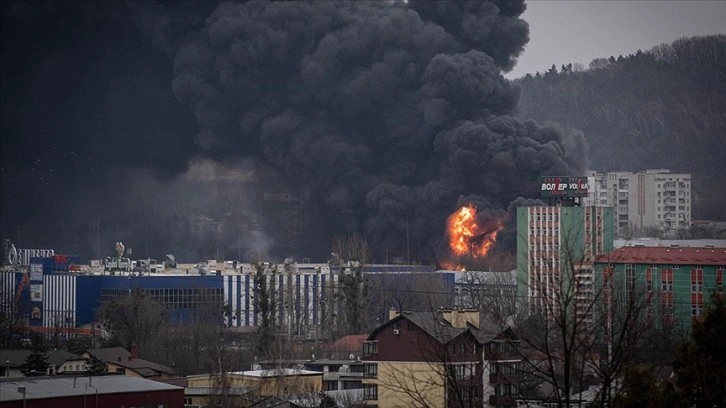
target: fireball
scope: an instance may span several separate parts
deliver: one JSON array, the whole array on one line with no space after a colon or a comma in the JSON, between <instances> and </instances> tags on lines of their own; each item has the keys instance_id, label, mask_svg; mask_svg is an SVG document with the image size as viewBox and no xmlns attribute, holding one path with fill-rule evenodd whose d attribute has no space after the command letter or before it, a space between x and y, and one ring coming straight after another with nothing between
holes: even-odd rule
<instances>
[{"instance_id":1,"label":"fireball","mask_svg":"<svg viewBox=\"0 0 726 408\"><path fill-rule=\"evenodd\" d=\"M453 254L459 256L469 254L475 257L484 257L495 243L497 234L503 227L503 223L501 219L494 219L486 222L486 225L481 225L477 219L477 208L470 204L460 208L449 217L447 223L447 234L449 238L449 245Z\"/></svg>"}]
</instances>

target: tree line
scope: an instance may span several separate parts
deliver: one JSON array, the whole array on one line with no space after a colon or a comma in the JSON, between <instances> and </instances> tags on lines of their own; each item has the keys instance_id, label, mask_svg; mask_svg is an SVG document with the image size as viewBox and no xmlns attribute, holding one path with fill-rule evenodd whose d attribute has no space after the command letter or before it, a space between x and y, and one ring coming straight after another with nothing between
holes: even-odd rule
<instances>
[{"instance_id":1,"label":"tree line","mask_svg":"<svg viewBox=\"0 0 726 408\"><path fill-rule=\"evenodd\" d=\"M648 51L638 51L630 55L595 59L587 69L578 64L554 65L545 72L526 76L515 81L521 86L520 115L542 122L551 121L559 123L565 133L583 133L589 145L590 168L599 171L636 171L658 168L667 168L674 172L692 173L694 194L693 219L726 219L726 208L721 204L726 197L726 186L720 176L726 169L723 153L726 149L726 35L681 38L671 44L659 45Z\"/></svg>"}]
</instances>

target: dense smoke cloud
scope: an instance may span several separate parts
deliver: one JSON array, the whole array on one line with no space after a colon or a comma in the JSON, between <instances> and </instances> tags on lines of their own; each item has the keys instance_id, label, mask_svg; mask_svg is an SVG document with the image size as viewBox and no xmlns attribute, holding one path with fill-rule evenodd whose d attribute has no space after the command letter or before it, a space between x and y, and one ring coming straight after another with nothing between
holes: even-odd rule
<instances>
[{"instance_id":1,"label":"dense smoke cloud","mask_svg":"<svg viewBox=\"0 0 726 408\"><path fill-rule=\"evenodd\" d=\"M207 20L205 27L176 53L174 88L177 98L192 109L201 128L196 140L199 147L214 154L261 155L289 180L310 187L315 197L324 202L328 219L319 221L337 225L341 231L365 231L375 248L403 253L403 247L414 248L417 259L432 259L443 238L443 224L447 215L455 209L461 195L476 194L479 208L503 209L518 195L533 194L532 184L541 174L570 174L573 154L567 152L560 130L514 119L519 90L502 77L501 70L510 68L527 40L527 24L518 17L525 8L520 2L411 2L407 4L386 2L230 3L220 5Z\"/></svg>"},{"instance_id":2,"label":"dense smoke cloud","mask_svg":"<svg viewBox=\"0 0 726 408\"><path fill-rule=\"evenodd\" d=\"M560 128L514 119L520 89L500 74L511 68L528 40L528 26L520 17L525 8L523 2L497 1L322 2L231 2L219 4L203 21L190 17L191 10L155 4L131 8L130 19L156 49L173 59L172 88L176 101L189 109L198 126L192 136L186 126L179 142L171 141L176 164L205 159L218 163L254 162L258 173L309 196L314 205L307 209L313 221L305 236L307 254L275 254L318 257L327 253L333 234L364 233L381 260L384 253L425 262L434 261L445 246L444 226L447 216L466 200L480 208L500 213L518 196L537 196L537 177L547 174L575 174L583 171L584 143L580 135L565 139ZM136 165L153 170L170 162L167 157L159 163L149 159Z\"/></svg>"}]
</instances>

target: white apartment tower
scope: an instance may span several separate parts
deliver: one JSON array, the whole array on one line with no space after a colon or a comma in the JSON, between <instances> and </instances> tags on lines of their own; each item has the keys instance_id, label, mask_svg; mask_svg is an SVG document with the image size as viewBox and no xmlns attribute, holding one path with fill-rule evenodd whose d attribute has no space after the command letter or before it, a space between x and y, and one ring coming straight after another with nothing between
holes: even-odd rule
<instances>
[{"instance_id":1,"label":"white apartment tower","mask_svg":"<svg viewBox=\"0 0 726 408\"><path fill-rule=\"evenodd\" d=\"M680 229L689 228L691 220L691 174L672 174L666 168L635 173L627 172L613 172L602 174L591 173L587 178L591 189L583 205L601 207L609 206L614 208L614 217L616 225L616 233L619 238L628 238L633 232L647 228L654 228L672 236Z\"/></svg>"}]
</instances>

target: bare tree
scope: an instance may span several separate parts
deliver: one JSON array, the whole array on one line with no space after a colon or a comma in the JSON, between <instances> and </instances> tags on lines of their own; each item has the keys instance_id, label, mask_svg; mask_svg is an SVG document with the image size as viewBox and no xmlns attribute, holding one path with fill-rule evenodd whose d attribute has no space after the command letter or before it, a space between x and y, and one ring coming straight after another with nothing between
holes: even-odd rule
<instances>
[{"instance_id":1,"label":"bare tree","mask_svg":"<svg viewBox=\"0 0 726 408\"><path fill-rule=\"evenodd\" d=\"M157 335L164 324L164 312L161 304L150 295L145 293L140 289L134 289L124 296L120 296L103 304L97 313L99 319L111 330L122 345L128 348L134 345L142 348Z\"/></svg>"},{"instance_id":2,"label":"bare tree","mask_svg":"<svg viewBox=\"0 0 726 408\"><path fill-rule=\"evenodd\" d=\"M399 321L401 338L407 338L405 348L400 350L396 362L382 362L378 364L379 394L383 396L395 406L431 408L438 407L482 407L482 374L481 370L482 346L470 328L454 327L437 311L419 313L407 313Z\"/></svg>"},{"instance_id":3,"label":"bare tree","mask_svg":"<svg viewBox=\"0 0 726 408\"><path fill-rule=\"evenodd\" d=\"M577 229L560 231L560 246L552 257L558 263L538 265L536 273L520 283L523 304L514 320L514 329L522 344L518 351L523 361L523 379L535 388L552 390L536 397L563 407L582 404L581 392L590 385L599 387L598 403L604 406L610 405L617 394L616 384L628 367L635 363L637 347L648 327L644 286L636 282L634 275L618 280L613 278L611 269L606 268L602 277L595 276L594 251L582 243L589 242L584 231Z\"/></svg>"},{"instance_id":4,"label":"bare tree","mask_svg":"<svg viewBox=\"0 0 726 408\"><path fill-rule=\"evenodd\" d=\"M465 271L456 283L459 288L457 303L458 308L478 310L484 319L495 322L506 322L508 318L516 313L516 275L515 271L502 272Z\"/></svg>"},{"instance_id":5,"label":"bare tree","mask_svg":"<svg viewBox=\"0 0 726 408\"><path fill-rule=\"evenodd\" d=\"M21 306L15 294L10 291L3 291L0 295L0 348L11 348L15 346L14 336L18 333L23 331L24 327L28 324L23 315ZM13 276L15 274L2 274Z\"/></svg>"},{"instance_id":6,"label":"bare tree","mask_svg":"<svg viewBox=\"0 0 726 408\"><path fill-rule=\"evenodd\" d=\"M616 386L618 381L622 379L627 369L637 364L641 350L642 341L651 326L648 314L648 301L652 301L652 294L647 291L644 282L637 280L634 274L623 279L617 279L613 275L612 267L605 267L602 277L597 277L598 285L602 287L602 302L596 307L595 314L600 317L596 320L599 324L596 328L596 339L600 339L603 346L600 350L600 360L596 362L590 361L592 370L600 386L600 390L597 399L601 407L611 406L622 392L622 387Z\"/></svg>"}]
</instances>

